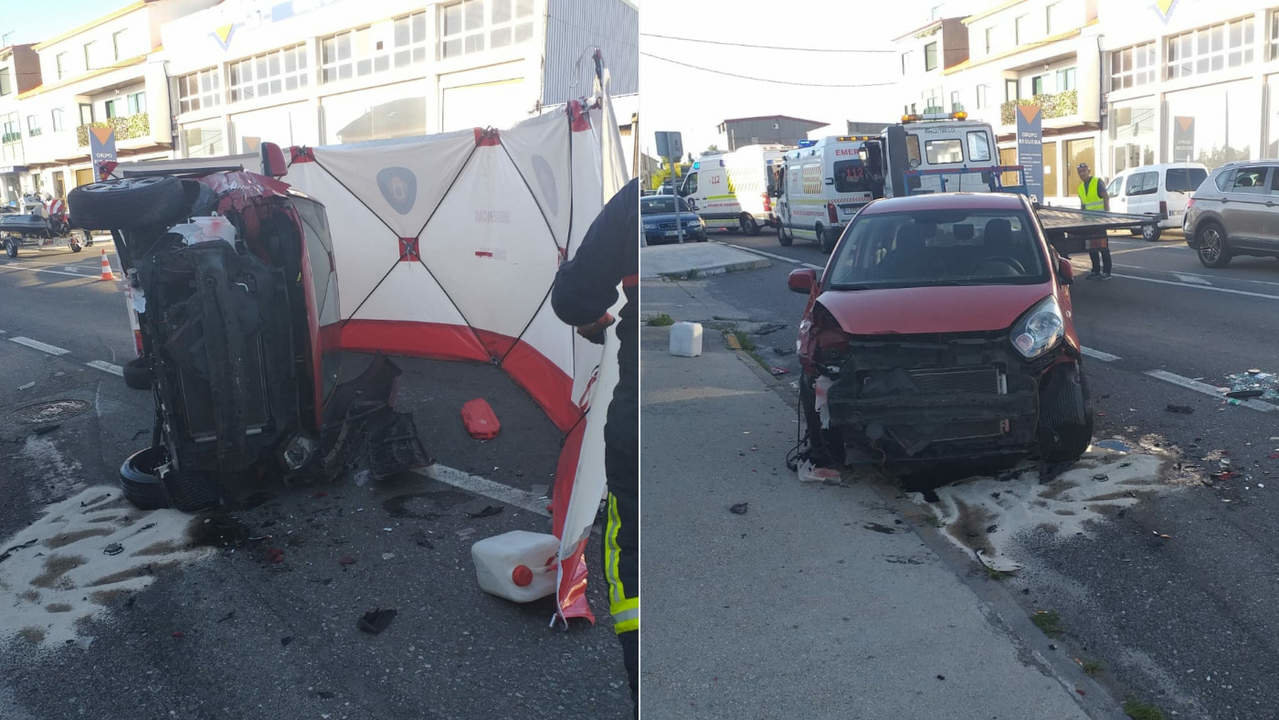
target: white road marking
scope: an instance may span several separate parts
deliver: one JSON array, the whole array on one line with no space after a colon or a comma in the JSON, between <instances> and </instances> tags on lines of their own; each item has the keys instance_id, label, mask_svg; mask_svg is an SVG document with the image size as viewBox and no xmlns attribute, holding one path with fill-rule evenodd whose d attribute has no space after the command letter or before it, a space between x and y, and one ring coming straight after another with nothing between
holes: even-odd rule
<instances>
[{"instance_id":1,"label":"white road marking","mask_svg":"<svg viewBox=\"0 0 1279 720\"><path fill-rule=\"evenodd\" d=\"M1274 300L1279 300L1279 295L1260 293L1206 285L1193 284L1184 282L1166 280L1114 273L1113 277L1147 282L1208 291Z\"/></svg>"},{"instance_id":2,"label":"white road marking","mask_svg":"<svg viewBox=\"0 0 1279 720\"><path fill-rule=\"evenodd\" d=\"M123 375L123 370L121 366L101 360L95 360L84 363L89 367L122 377Z\"/></svg>"},{"instance_id":3,"label":"white road marking","mask_svg":"<svg viewBox=\"0 0 1279 720\"><path fill-rule=\"evenodd\" d=\"M723 245L772 259L817 270L824 270L824 266L821 266L801 261L797 259L752 248L731 243L719 241L714 241Z\"/></svg>"},{"instance_id":4,"label":"white road marking","mask_svg":"<svg viewBox=\"0 0 1279 720\"><path fill-rule=\"evenodd\" d=\"M1210 281L1202 284L1211 285L1213 280L1228 280L1233 282L1257 284L1279 287L1279 282L1252 279L1230 275L1219 274L1211 275L1200 273L1194 273L1182 271L1174 271L1155 269L1116 263L1113 267L1148 271L1151 272L1174 272L1172 273L1179 276L1188 276L1197 278L1201 278ZM1196 282L1189 279L1188 282Z\"/></svg>"},{"instance_id":5,"label":"white road marking","mask_svg":"<svg viewBox=\"0 0 1279 720\"><path fill-rule=\"evenodd\" d=\"M1179 280L1186 283L1207 286L1212 286L1211 282L1199 276L1175 272L1171 273Z\"/></svg>"},{"instance_id":6,"label":"white road marking","mask_svg":"<svg viewBox=\"0 0 1279 720\"><path fill-rule=\"evenodd\" d=\"M1216 387L1173 373L1162 370L1152 370L1144 372L1147 375L1217 399L1227 399L1223 393ZM1270 412L1279 410L1279 406L1270 403L1248 399L1237 400L1240 405L1261 412Z\"/></svg>"},{"instance_id":7,"label":"white road marking","mask_svg":"<svg viewBox=\"0 0 1279 720\"><path fill-rule=\"evenodd\" d=\"M1121 359L1120 357L1115 355L1091 348L1085 346L1081 346L1081 351L1084 355L1098 360L1104 362L1113 362Z\"/></svg>"},{"instance_id":8,"label":"white road marking","mask_svg":"<svg viewBox=\"0 0 1279 720\"><path fill-rule=\"evenodd\" d=\"M91 278L94 276L84 273L72 273L54 269L39 267L29 267L7 263L1 263L0 267L9 270L20 270L36 272L43 272L68 276L79 278Z\"/></svg>"},{"instance_id":9,"label":"white road marking","mask_svg":"<svg viewBox=\"0 0 1279 720\"><path fill-rule=\"evenodd\" d=\"M22 336L9 337L10 341L51 355L58 356L69 354L69 350L48 344Z\"/></svg>"},{"instance_id":10,"label":"white road marking","mask_svg":"<svg viewBox=\"0 0 1279 720\"><path fill-rule=\"evenodd\" d=\"M527 510L546 517L551 516L547 508L549 501L526 491L508 486L488 479L445 466L436 464L427 468L415 471L419 474L463 490Z\"/></svg>"}]
</instances>

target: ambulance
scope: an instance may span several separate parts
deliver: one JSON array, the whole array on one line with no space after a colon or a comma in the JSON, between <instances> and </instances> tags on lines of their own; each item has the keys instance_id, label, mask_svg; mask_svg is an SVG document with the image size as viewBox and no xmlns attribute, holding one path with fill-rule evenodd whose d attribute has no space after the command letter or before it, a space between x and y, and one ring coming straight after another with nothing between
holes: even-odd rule
<instances>
[{"instance_id":1,"label":"ambulance","mask_svg":"<svg viewBox=\"0 0 1279 720\"><path fill-rule=\"evenodd\" d=\"M876 198L928 193L966 191L995 192L1025 192L1024 182L1005 185L998 161L994 135L989 124L968 120L965 112L945 114L903 116L901 123L887 126L879 136L841 136L801 142L800 147L785 154L784 165L774 185L777 202L779 244L789 246L797 238L818 242L824 252L831 252L846 224L861 207Z\"/></svg>"},{"instance_id":2,"label":"ambulance","mask_svg":"<svg viewBox=\"0 0 1279 720\"><path fill-rule=\"evenodd\" d=\"M727 153L701 156L686 175L678 191L693 210L705 221L707 229L737 230L750 235L759 235L762 226L776 227L777 217L774 210L772 181L788 147L781 145L752 145Z\"/></svg>"}]
</instances>

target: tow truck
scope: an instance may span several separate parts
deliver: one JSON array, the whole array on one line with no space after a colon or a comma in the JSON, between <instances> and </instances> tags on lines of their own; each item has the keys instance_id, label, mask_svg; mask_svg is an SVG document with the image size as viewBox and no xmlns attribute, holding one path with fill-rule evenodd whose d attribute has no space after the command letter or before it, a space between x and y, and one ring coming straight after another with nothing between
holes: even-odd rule
<instances>
[{"instance_id":1,"label":"tow truck","mask_svg":"<svg viewBox=\"0 0 1279 720\"><path fill-rule=\"evenodd\" d=\"M824 252L831 252L851 217L873 199L948 192L973 192L1012 193L1030 196L1023 165L999 165L993 130L988 123L969 121L965 111L942 114L903 114L900 123L887 126L879 136L844 137L807 141L798 149L787 154L773 187L783 221L779 229L779 243L789 246L794 237L814 236L814 230L800 227L786 218L798 217L791 209L813 204L814 197L824 199L825 213L817 219L815 236ZM1084 251L1087 236L1100 230L1135 229L1158 221L1149 216L1044 206L1038 198L1030 197L1051 245L1064 256ZM841 183L859 191L860 197L821 197L841 188ZM826 148L839 145L840 163L823 162Z\"/></svg>"}]
</instances>

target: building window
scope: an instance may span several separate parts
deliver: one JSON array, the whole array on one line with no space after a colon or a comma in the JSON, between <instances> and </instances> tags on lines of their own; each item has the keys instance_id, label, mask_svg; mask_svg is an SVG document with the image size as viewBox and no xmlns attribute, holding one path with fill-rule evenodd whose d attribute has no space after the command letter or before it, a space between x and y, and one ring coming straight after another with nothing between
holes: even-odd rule
<instances>
[{"instance_id":1,"label":"building window","mask_svg":"<svg viewBox=\"0 0 1279 720\"><path fill-rule=\"evenodd\" d=\"M988 26L984 31L984 45L986 54L991 54L995 46L993 41L994 37L994 28Z\"/></svg>"},{"instance_id":2,"label":"building window","mask_svg":"<svg viewBox=\"0 0 1279 720\"><path fill-rule=\"evenodd\" d=\"M1028 40L1029 18L1028 14L1017 17L1014 21L1014 35L1015 45L1020 46Z\"/></svg>"},{"instance_id":3,"label":"building window","mask_svg":"<svg viewBox=\"0 0 1279 720\"><path fill-rule=\"evenodd\" d=\"M936 69L938 64L937 53L937 43L933 42L925 45L924 49L925 71L932 71Z\"/></svg>"},{"instance_id":4,"label":"building window","mask_svg":"<svg viewBox=\"0 0 1279 720\"><path fill-rule=\"evenodd\" d=\"M63 110L60 108L56 108L51 111L51 128L53 132L59 132L65 129L64 114Z\"/></svg>"},{"instance_id":5,"label":"building window","mask_svg":"<svg viewBox=\"0 0 1279 720\"><path fill-rule=\"evenodd\" d=\"M79 109L81 125L87 125L94 122L93 104L83 103L79 105Z\"/></svg>"},{"instance_id":6,"label":"building window","mask_svg":"<svg viewBox=\"0 0 1279 720\"><path fill-rule=\"evenodd\" d=\"M229 102L235 102L268 96L305 87L308 82L306 51L304 45L295 45L228 64L228 74Z\"/></svg>"},{"instance_id":7,"label":"building window","mask_svg":"<svg viewBox=\"0 0 1279 720\"><path fill-rule=\"evenodd\" d=\"M1010 102L1019 99L1019 83L1017 79L1005 79L1005 101Z\"/></svg>"},{"instance_id":8,"label":"building window","mask_svg":"<svg viewBox=\"0 0 1279 720\"><path fill-rule=\"evenodd\" d=\"M37 115L32 114L27 116L28 135L32 137L41 135L42 129Z\"/></svg>"},{"instance_id":9,"label":"building window","mask_svg":"<svg viewBox=\"0 0 1279 720\"><path fill-rule=\"evenodd\" d=\"M178 77L179 114L213 107L220 104L220 76L216 69L207 69Z\"/></svg>"},{"instance_id":10,"label":"building window","mask_svg":"<svg viewBox=\"0 0 1279 720\"><path fill-rule=\"evenodd\" d=\"M1045 85L1044 81L1046 76L1042 75L1032 77L1031 82L1032 96L1036 96L1044 94L1045 90Z\"/></svg>"},{"instance_id":11,"label":"building window","mask_svg":"<svg viewBox=\"0 0 1279 720\"><path fill-rule=\"evenodd\" d=\"M129 50L128 43L128 29L123 29L112 34L112 42L114 58L117 62L126 57Z\"/></svg>"},{"instance_id":12,"label":"building window","mask_svg":"<svg viewBox=\"0 0 1279 720\"><path fill-rule=\"evenodd\" d=\"M901 53L901 72L903 76L907 74L908 61L909 53Z\"/></svg>"},{"instance_id":13,"label":"building window","mask_svg":"<svg viewBox=\"0 0 1279 720\"><path fill-rule=\"evenodd\" d=\"M97 45L96 40L83 44L83 56L85 68L87 70L92 70L95 66L97 50L95 46Z\"/></svg>"},{"instance_id":14,"label":"building window","mask_svg":"<svg viewBox=\"0 0 1279 720\"><path fill-rule=\"evenodd\" d=\"M55 57L56 71L57 79L61 79L69 72L68 55L66 52L60 52Z\"/></svg>"},{"instance_id":15,"label":"building window","mask_svg":"<svg viewBox=\"0 0 1279 720\"><path fill-rule=\"evenodd\" d=\"M963 106L960 99L960 93L957 91L952 91L950 97L950 108L951 112L957 112L962 110Z\"/></svg>"},{"instance_id":16,"label":"building window","mask_svg":"<svg viewBox=\"0 0 1279 720\"><path fill-rule=\"evenodd\" d=\"M17 141L21 138L20 125L16 112L4 116L3 125L3 133L0 142L8 143Z\"/></svg>"},{"instance_id":17,"label":"building window","mask_svg":"<svg viewBox=\"0 0 1279 720\"><path fill-rule=\"evenodd\" d=\"M1237 67L1253 62L1254 24L1249 16L1231 21L1201 28L1167 38L1166 42L1167 56L1167 78L1172 79Z\"/></svg>"},{"instance_id":18,"label":"building window","mask_svg":"<svg viewBox=\"0 0 1279 720\"><path fill-rule=\"evenodd\" d=\"M8 95L12 90L11 79L8 67L0 67L0 96Z\"/></svg>"},{"instance_id":19,"label":"building window","mask_svg":"<svg viewBox=\"0 0 1279 720\"><path fill-rule=\"evenodd\" d=\"M145 92L137 92L127 95L127 106L129 115L134 115L146 112L146 105Z\"/></svg>"},{"instance_id":20,"label":"building window","mask_svg":"<svg viewBox=\"0 0 1279 720\"><path fill-rule=\"evenodd\" d=\"M1148 84L1155 81L1155 55L1156 49L1154 41L1111 52L1111 90L1119 90Z\"/></svg>"},{"instance_id":21,"label":"building window","mask_svg":"<svg viewBox=\"0 0 1279 720\"><path fill-rule=\"evenodd\" d=\"M1064 15L1062 6L1064 2L1052 2L1046 6L1046 21L1045 28L1047 36L1052 36L1057 34L1062 31L1063 27Z\"/></svg>"},{"instance_id":22,"label":"building window","mask_svg":"<svg viewBox=\"0 0 1279 720\"><path fill-rule=\"evenodd\" d=\"M492 48L499 48L528 41L533 37L533 0L463 0L440 8L439 29L439 58L451 58Z\"/></svg>"},{"instance_id":23,"label":"building window","mask_svg":"<svg viewBox=\"0 0 1279 720\"><path fill-rule=\"evenodd\" d=\"M989 87L986 85L978 85L976 88L976 109L982 109L988 106L988 93Z\"/></svg>"},{"instance_id":24,"label":"building window","mask_svg":"<svg viewBox=\"0 0 1279 720\"><path fill-rule=\"evenodd\" d=\"M105 113L107 118L110 119L118 116L117 101L113 99L105 102Z\"/></svg>"},{"instance_id":25,"label":"building window","mask_svg":"<svg viewBox=\"0 0 1279 720\"><path fill-rule=\"evenodd\" d=\"M1056 74L1056 92L1060 93L1076 89L1076 68L1072 67L1058 70Z\"/></svg>"},{"instance_id":26,"label":"building window","mask_svg":"<svg viewBox=\"0 0 1279 720\"><path fill-rule=\"evenodd\" d=\"M398 18L394 20L394 46L395 52L393 58L394 66L398 68L425 61L427 44L425 10L411 15ZM498 47L495 34L492 46ZM495 7L494 14L498 12Z\"/></svg>"},{"instance_id":27,"label":"building window","mask_svg":"<svg viewBox=\"0 0 1279 720\"><path fill-rule=\"evenodd\" d=\"M1268 55L1268 59L1273 60L1279 58L1279 9L1269 11Z\"/></svg>"}]
</instances>

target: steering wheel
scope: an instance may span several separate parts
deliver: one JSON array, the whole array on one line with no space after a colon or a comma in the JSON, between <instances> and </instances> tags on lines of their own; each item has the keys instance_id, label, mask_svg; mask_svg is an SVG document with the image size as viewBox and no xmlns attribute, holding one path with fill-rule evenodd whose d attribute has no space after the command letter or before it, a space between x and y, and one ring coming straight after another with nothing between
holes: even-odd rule
<instances>
[{"instance_id":1,"label":"steering wheel","mask_svg":"<svg viewBox=\"0 0 1279 720\"><path fill-rule=\"evenodd\" d=\"M1020 275L1028 274L1024 267L1017 259L1006 256L995 256L981 259L974 268L979 268L984 265L991 264L998 264L1006 266L1013 270Z\"/></svg>"}]
</instances>

